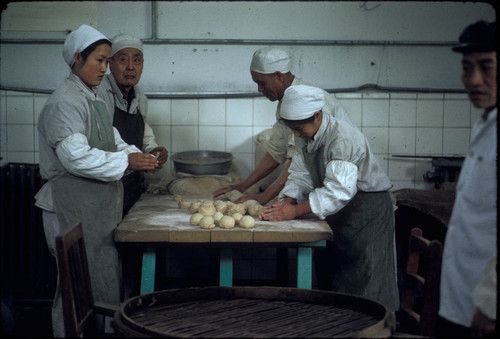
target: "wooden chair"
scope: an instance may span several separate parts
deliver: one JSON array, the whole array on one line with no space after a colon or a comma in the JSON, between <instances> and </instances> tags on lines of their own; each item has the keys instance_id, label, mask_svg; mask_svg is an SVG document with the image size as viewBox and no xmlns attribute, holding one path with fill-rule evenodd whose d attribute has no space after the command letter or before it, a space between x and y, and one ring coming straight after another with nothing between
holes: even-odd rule
<instances>
[{"instance_id":1,"label":"wooden chair","mask_svg":"<svg viewBox=\"0 0 500 339\"><path fill-rule=\"evenodd\" d=\"M429 240L423 237L421 229L417 228L413 228L410 235L406 271L400 309L396 313L396 318L398 322L398 327L397 332L432 337L435 332L435 327L439 305L439 295L441 268L442 252L442 243L437 240Z\"/></svg>"},{"instance_id":2,"label":"wooden chair","mask_svg":"<svg viewBox=\"0 0 500 339\"><path fill-rule=\"evenodd\" d=\"M97 335L97 330L95 314L101 314L112 317L119 307L99 302L94 302L92 291L87 258L81 223L78 223L63 234L56 238L57 262L62 296L64 320L65 334L68 337L80 337L82 334L87 335Z\"/></svg>"}]
</instances>

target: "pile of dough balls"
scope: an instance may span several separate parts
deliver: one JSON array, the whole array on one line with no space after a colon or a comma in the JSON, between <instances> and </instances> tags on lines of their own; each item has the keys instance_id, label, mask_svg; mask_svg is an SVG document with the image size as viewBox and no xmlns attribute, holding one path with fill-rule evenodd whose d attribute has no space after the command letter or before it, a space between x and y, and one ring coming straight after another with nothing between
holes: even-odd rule
<instances>
[{"instance_id":1,"label":"pile of dough balls","mask_svg":"<svg viewBox=\"0 0 500 339\"><path fill-rule=\"evenodd\" d=\"M196 200L192 201L188 200L184 200L179 196L174 196L174 200L178 201L178 208L187 210L191 213L190 222L191 225L198 225L202 228L210 229L217 227L228 229L238 226L244 228L253 228L255 225L255 218L267 207L261 205L257 200L247 200L246 202L238 204L229 201L217 200Z\"/></svg>"}]
</instances>

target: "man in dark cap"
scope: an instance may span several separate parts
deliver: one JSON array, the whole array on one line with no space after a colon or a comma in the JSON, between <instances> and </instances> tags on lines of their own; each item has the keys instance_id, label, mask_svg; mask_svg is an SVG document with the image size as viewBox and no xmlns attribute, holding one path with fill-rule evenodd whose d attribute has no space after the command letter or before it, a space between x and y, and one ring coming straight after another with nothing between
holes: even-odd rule
<instances>
[{"instance_id":1,"label":"man in dark cap","mask_svg":"<svg viewBox=\"0 0 500 339\"><path fill-rule=\"evenodd\" d=\"M482 336L495 333L497 293L496 288L497 227L497 180L496 176L497 140L497 58L495 34L495 23L480 21L467 27L461 35L458 44L452 48L454 52L462 53L462 81L472 105L485 111L473 126L471 133L470 151L463 164L457 186L457 194L444 245L441 280L439 317L436 332L437 337L465 337Z\"/></svg>"}]
</instances>

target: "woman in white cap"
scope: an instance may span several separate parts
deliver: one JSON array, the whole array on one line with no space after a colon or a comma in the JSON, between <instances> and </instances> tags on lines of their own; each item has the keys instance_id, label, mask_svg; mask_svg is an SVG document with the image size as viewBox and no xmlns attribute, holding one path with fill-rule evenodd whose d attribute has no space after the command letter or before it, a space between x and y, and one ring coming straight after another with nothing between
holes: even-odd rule
<instances>
[{"instance_id":1,"label":"woman in white cap","mask_svg":"<svg viewBox=\"0 0 500 339\"><path fill-rule=\"evenodd\" d=\"M94 297L95 300L118 305L120 301L121 285L119 260L113 239L113 231L121 218L123 189L120 180L126 169L145 170L153 170L159 165L155 158L124 142L117 131L113 128L104 102L96 96L96 87L100 84L106 71L111 51L111 43L102 33L87 25L83 25L67 36L63 49L63 58L72 70L64 84L49 97L41 112L38 123L40 155L40 166L42 178L48 181L36 195L37 205L43 209L43 223L48 246L51 253L55 256L55 237L77 223L82 223L84 234ZM54 299L52 318L54 336L59 337L64 336L64 326L60 291L58 286Z\"/></svg>"},{"instance_id":2,"label":"woman in white cap","mask_svg":"<svg viewBox=\"0 0 500 339\"><path fill-rule=\"evenodd\" d=\"M112 43L110 65L110 74L106 75L98 89L100 95L106 103L114 127L116 127L124 141L139 148L144 152L157 156L160 166L166 162L168 155L166 148L157 144L153 131L146 121L147 111L147 98L138 84L141 78L144 62L142 41L138 37L128 34L119 34L111 39ZM124 216L145 190L143 173L135 171L125 175L122 179L124 190Z\"/></svg>"},{"instance_id":3,"label":"woman in white cap","mask_svg":"<svg viewBox=\"0 0 500 339\"><path fill-rule=\"evenodd\" d=\"M319 219L325 219L333 230L334 241L327 244L328 262L318 269L328 270L331 275L331 290L358 295L378 301L394 312L399 306L399 298L395 272L393 207L388 190L391 186L390 181L376 160L364 135L356 128L345 122L322 112L325 103L322 89L304 85L290 86L284 93L280 115L282 120L294 133L297 153L293 158L289 170L290 174L284 188L279 195L280 202L274 203L260 215L259 219L272 221L289 220L313 212Z\"/></svg>"}]
</instances>

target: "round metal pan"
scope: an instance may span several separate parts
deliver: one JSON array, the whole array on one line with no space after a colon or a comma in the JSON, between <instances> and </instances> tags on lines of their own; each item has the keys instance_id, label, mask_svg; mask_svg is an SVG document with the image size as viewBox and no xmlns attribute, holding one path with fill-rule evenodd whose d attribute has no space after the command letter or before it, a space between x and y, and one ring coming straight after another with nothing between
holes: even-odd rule
<instances>
[{"instance_id":1,"label":"round metal pan","mask_svg":"<svg viewBox=\"0 0 500 339\"><path fill-rule=\"evenodd\" d=\"M222 174L227 174L229 171L233 157L231 153L215 151L198 150L196 151L189 151L176 153L171 157L170 157L174 164L175 171L187 173L195 175Z\"/></svg>"}]
</instances>

